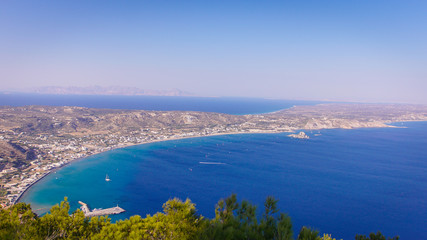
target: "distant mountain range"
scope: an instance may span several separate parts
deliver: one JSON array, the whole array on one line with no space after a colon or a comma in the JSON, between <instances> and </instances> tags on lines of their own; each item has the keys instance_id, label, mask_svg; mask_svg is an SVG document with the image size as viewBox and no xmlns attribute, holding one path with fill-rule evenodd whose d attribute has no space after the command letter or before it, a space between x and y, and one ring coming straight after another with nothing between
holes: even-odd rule
<instances>
[{"instance_id":1,"label":"distant mountain range","mask_svg":"<svg viewBox=\"0 0 427 240\"><path fill-rule=\"evenodd\" d=\"M27 92L31 92L43 94L48 94L71 95L136 95L159 96L195 96L195 94L183 91L178 89L162 90L150 90L137 88L133 87L115 86L102 87L102 86L79 87L73 86L66 87L58 86L47 86L43 87L39 87Z\"/></svg>"}]
</instances>

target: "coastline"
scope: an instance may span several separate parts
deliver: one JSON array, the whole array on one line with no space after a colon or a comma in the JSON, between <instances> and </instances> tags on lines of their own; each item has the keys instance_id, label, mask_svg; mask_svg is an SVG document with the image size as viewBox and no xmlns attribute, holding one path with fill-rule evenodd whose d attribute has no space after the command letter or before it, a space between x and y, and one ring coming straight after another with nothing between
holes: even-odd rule
<instances>
[{"instance_id":1,"label":"coastline","mask_svg":"<svg viewBox=\"0 0 427 240\"><path fill-rule=\"evenodd\" d=\"M53 172L62 168L63 168L72 163L86 159L88 157L92 156L113 150L125 148L129 147L160 142L179 140L185 139L207 137L227 135L250 134L270 134L289 133L293 133L297 131L317 130L334 129L347 129L345 128L329 128L311 129L303 128L301 129L295 129L288 131L264 131L242 132L215 133L212 134L195 136L186 136L166 139L154 140L149 141L141 143L131 143L113 147L110 149L105 150L88 155L84 157L73 159L69 161L65 164L59 167L49 170L41 177L37 179L31 183L19 194L17 198L12 204L13 205L19 202L21 199L30 188L44 178ZM400 128L396 126L388 125L391 123L382 123L385 125L374 127L365 127L353 128L351 129L370 128ZM402 122L420 122L423 120L415 120L411 121L409 120L407 121L399 121Z\"/></svg>"},{"instance_id":2,"label":"coastline","mask_svg":"<svg viewBox=\"0 0 427 240\"><path fill-rule=\"evenodd\" d=\"M13 205L14 205L19 202L19 201L24 194L35 184L46 177L47 176L53 172L51 171L49 171L45 173L44 172L43 176L42 176L35 181L31 183L30 184L30 185L25 188L24 191L21 192L17 198L12 204ZM66 166L65 164L64 167Z\"/></svg>"},{"instance_id":3,"label":"coastline","mask_svg":"<svg viewBox=\"0 0 427 240\"><path fill-rule=\"evenodd\" d=\"M402 144L407 140L415 143L414 139L409 140L410 136L426 140L422 134L414 135L418 130L425 133L427 127L426 122L404 124L411 130L388 128L322 130L319 137L313 137L319 131L305 131L313 138L309 140L289 139L287 133L273 134L248 134L207 137L156 143L126 148L109 152L77 162L51 175L28 191L22 200L32 204L40 216L62 200L67 195L72 211L78 208L77 201L83 201L94 207L106 208L116 206L116 202L128 212L112 217L112 222L127 219L134 215L153 214L157 211L161 211L161 204L171 197L177 197L181 199L188 197L197 204L198 213L212 218L211 206L223 196L229 196L226 190L232 189L228 184L236 186L238 196L245 194L246 198L259 205L264 201L260 195L247 195L249 192L238 190L247 184L250 192L250 183L236 185L240 181L223 181L218 179L236 180L248 178L256 180L257 172L276 174L286 179L299 174L311 175L310 168L319 173L321 169L329 169L336 176L341 176L341 163L349 166L363 158L343 158L342 155L334 152L332 158L331 151L335 151L335 146L350 147L349 155L361 156L352 149L374 149L372 143L379 143L385 147L396 140ZM265 195L272 194L281 199L279 203L287 202L279 207L288 211L296 211L290 207L288 198L283 193L275 192L276 186L263 192L264 188L256 188L258 193ZM309 169L300 172L288 169L301 163L299 159L292 156L300 156L316 166L304 165ZM217 192L203 184L213 182L226 182L225 191ZM198 161L206 161L213 162L222 162L229 165L202 165ZM286 192L293 191L296 187L281 181ZM259 168L248 168L247 161L261 163ZM321 178L333 182L337 181L346 182L345 178ZM69 188L69 184L73 178L82 179L74 186ZM368 158L366 167L369 168L371 159L389 160L387 156L383 158ZM383 151L389 149L380 147L373 150L378 156ZM212 176L200 182L189 182L188 180L198 180L205 175ZM45 190L66 179L67 184L62 183L53 190ZM312 160L305 154L309 153L325 153L325 155L312 155ZM414 144L393 145L398 149L401 145L405 149ZM114 194L104 194L106 190L112 189L114 184ZM405 138L391 139L386 136L406 136ZM374 183L379 179L368 176L370 183ZM103 181L107 172L112 182ZM364 148L355 148L349 143L355 143ZM337 172L330 163L339 164ZM306 183L308 188L319 182ZM281 167L264 169L263 166L274 166ZM229 173L243 174L238 178ZM162 194L157 194L157 191L163 186ZM149 206L140 209L136 206L144 205ZM417 159L422 159L422 155L417 154ZM85 183L92 185L87 190ZM300 212L295 212L293 216L299 216ZM420 152L426 152L421 148L417 145ZM169 181L175 177L177 182ZM394 188L392 184L385 189ZM329 191L321 193L328 196ZM324 146L317 150L315 146ZM381 166L387 169L387 163ZM348 207L347 202L341 205ZM203 191L207 195L199 195ZM300 207L300 202L294 204ZM314 179L318 179L314 173ZM190 189L188 193L184 189ZM92 171L85 168L90 167Z\"/></svg>"},{"instance_id":4,"label":"coastline","mask_svg":"<svg viewBox=\"0 0 427 240\"><path fill-rule=\"evenodd\" d=\"M73 159L69 161L65 164L59 167L49 170L46 172L39 178L29 184L18 196L13 202L11 205L13 205L17 204L27 191L34 185L40 181L53 172L69 165L74 162L80 161L85 159L88 157L93 156L110 151L129 147L134 146L149 144L159 142L171 141L178 140L194 138L209 137L214 136L227 135L248 134L265 133L263 134L272 133L285 133L283 132L258 132L254 133L246 132L233 132L231 133L219 133L201 136L197 136L183 137L170 139L154 140L142 143L130 144L123 145L121 146L113 147L110 149L98 152L88 155L84 157Z\"/></svg>"},{"instance_id":5,"label":"coastline","mask_svg":"<svg viewBox=\"0 0 427 240\"><path fill-rule=\"evenodd\" d=\"M264 114L236 115L202 112L197 112L126 110L115 110L74 107L63 107L33 106L2 109L2 114L9 117L4 119L2 131L1 142L6 148L15 148L8 142L17 142L29 149L34 148L39 154L23 172L19 173L17 168L10 166L1 172L7 176L5 187L6 193L2 198L3 205L8 206L22 200L29 188L52 172L76 161L84 159L90 156L116 149L132 146L173 140L224 135L247 134L297 133L303 131L314 131L326 129L390 128L400 128L399 123L415 121L427 121L427 106L388 105L387 109L382 105L319 104L312 106L295 106ZM41 129L37 130L27 126L38 126L42 120Z\"/></svg>"},{"instance_id":6,"label":"coastline","mask_svg":"<svg viewBox=\"0 0 427 240\"><path fill-rule=\"evenodd\" d=\"M206 135L207 138L197 140L196 137L206 137L204 136L183 137L174 139L168 139L147 141L139 144L128 144L117 147L117 149L129 147L130 151L134 149L130 146L138 145L149 144L153 143L153 145L145 145L146 147L143 146L142 149L148 147L148 149L157 149L159 146L162 150L166 147L173 147L175 143L178 147L183 146L189 147L190 153L192 152L192 144L189 142L192 141L195 145L204 144L204 142L210 142L217 143L221 144L222 141L226 142L229 140L236 139L247 140L251 141L252 138L258 139L258 135L252 133L242 132L239 131L235 133L231 133L215 134L216 135L228 135L232 136L238 134L251 134L249 135L238 135L234 138L228 137L229 136L221 137L214 137L214 134ZM331 136L337 136L335 130L330 130L326 129L319 132L323 135L320 137L313 137L313 140L296 140L298 139L287 140L286 133L288 132L274 132L274 134L270 131L265 136L262 132L260 139L267 139L263 142L270 142L268 139L271 139L272 144L277 138L281 139L280 141L290 142L297 145L301 146L312 145L311 141L318 141L323 142L327 138ZM38 185L33 184L33 186L37 186L32 190L28 190L27 193L23 194L23 200L27 199L27 203L31 203L32 206L40 206L37 213L41 215L45 213L41 212L49 211L52 205L59 203L56 201L51 203L43 204L38 204L44 202L38 202L38 197L34 196L44 196L38 191L39 187L46 186L50 186L51 180L53 184L56 174L54 174L49 177L43 181L40 181L40 184ZM407 128L412 128L411 133L415 133L416 129L418 129L414 127L419 125L410 125L409 122L421 122L425 126L423 122L427 122L427 121L400 121L398 122L389 122L387 127L391 127L394 129L389 129L385 127L361 128L363 134L363 132L368 134L364 134L365 137L370 138L370 136L377 138L378 135L382 135L381 132L391 133L396 132L401 132L399 131L405 132L405 130L400 130L395 126L400 127L402 122ZM97 202L99 198L96 195L85 202L90 203L95 207L95 205L99 206ZM354 131L344 131L349 129L344 129L340 128L343 130L338 129L339 135L353 135ZM144 215L143 213L135 212L132 208L124 206L125 209L128 210L128 214L132 215L137 214ZM69 195L75 194L77 190L69 190L65 187L61 187L60 191L67 192L71 194ZM104 155L98 156L103 158L105 156L110 157L108 156L116 154L120 152L112 151L114 152L109 152ZM72 204L73 204L71 209L75 211L74 207L76 202L75 200L86 200L79 197L72 200ZM88 161L91 161L92 158L85 159L86 157L80 159L76 159L72 162L76 161L85 160L85 162L82 162L83 164ZM106 172L102 170L101 171L103 174L99 180L104 186L104 182L105 183L103 178ZM126 219L129 217L122 215L117 217L113 217L113 219ZM372 135L372 132L378 132L375 130L379 128L380 134ZM315 133L318 131L313 131L310 135L310 130L305 132L311 136ZM81 168L77 168L77 165L73 165L69 168L74 168L80 171ZM215 151L219 150L219 148L214 148L215 144L214 143L211 149ZM197 169L193 169L194 173L186 171L189 174L193 174L197 172ZM110 207L116 204L107 204L103 207ZM165 144L163 143L155 143L158 142L163 142L166 141L174 141ZM186 139L190 139L190 140L183 140L183 142L178 141L176 143L175 140ZM152 166L157 162L152 162L148 166ZM126 172L119 168L122 174ZM299 130L306 130L304 129L297 129L296 132L297 134ZM100 165L100 167L107 166L104 164ZM201 156L201 158L204 158L204 152ZM278 146L282 146L274 144L273 146L277 147ZM69 177L73 177L75 175L69 175ZM116 182L115 178L113 177L113 181ZM195 140L192 140L189 138L195 138ZM85 186L81 183L82 185L79 184L79 186ZM354 129L356 132L360 130ZM268 138L268 135L273 136ZM383 138L387 141L388 138ZM109 150L101 152L100 153L106 152ZM324 151L326 152L329 150L327 149ZM64 170L68 172L67 168ZM94 153L89 156L95 155ZM108 172L109 176L112 175ZM395 136L401 136L399 134ZM139 164L136 161L135 164ZM83 176L86 176L86 172ZM106 183L107 186L110 183ZM149 191L147 194L149 197ZM411 136L412 134L406 135ZM323 146L328 146L327 144ZM142 154L146 151L143 151ZM258 143L262 144L262 142ZM225 145L227 146L227 142ZM208 159L212 161L214 160ZM212 137L214 138L208 138Z\"/></svg>"}]
</instances>

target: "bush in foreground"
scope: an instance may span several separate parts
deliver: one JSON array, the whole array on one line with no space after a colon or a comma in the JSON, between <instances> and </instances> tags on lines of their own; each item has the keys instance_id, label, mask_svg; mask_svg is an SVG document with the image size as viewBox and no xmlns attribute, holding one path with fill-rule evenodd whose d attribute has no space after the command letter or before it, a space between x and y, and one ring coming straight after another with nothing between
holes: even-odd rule
<instances>
[{"instance_id":1,"label":"bush in foreground","mask_svg":"<svg viewBox=\"0 0 427 240\"><path fill-rule=\"evenodd\" d=\"M79 209L69 215L70 206L66 198L58 205L53 206L49 214L39 217L33 213L29 204L19 203L8 209L1 209L0 214L0 239L154 239L185 239L252 239L256 240L261 239L288 240L293 239L292 223L289 216L280 212L277 207L277 201L272 197L267 197L261 219L256 213L257 207L246 201L238 202L235 194L218 202L215 209L215 218L209 219L198 214L194 204L189 199L182 201L176 198L167 201L163 206L163 212L159 212L153 215L148 215L144 218L137 215L133 216L128 219L111 223L109 217L99 217L85 218L83 212ZM301 240L336 240L326 233L320 238L319 232L303 226L296 239ZM356 235L355 240L387 240L384 236L379 232L370 234L369 238L363 235ZM397 236L388 240L398 240Z\"/></svg>"}]
</instances>

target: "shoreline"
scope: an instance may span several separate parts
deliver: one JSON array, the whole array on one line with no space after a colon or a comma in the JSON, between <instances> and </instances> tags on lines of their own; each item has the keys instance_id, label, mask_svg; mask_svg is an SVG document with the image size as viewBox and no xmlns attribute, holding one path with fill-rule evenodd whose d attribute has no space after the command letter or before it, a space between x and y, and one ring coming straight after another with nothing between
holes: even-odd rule
<instances>
[{"instance_id":1,"label":"shoreline","mask_svg":"<svg viewBox=\"0 0 427 240\"><path fill-rule=\"evenodd\" d=\"M226 135L249 134L269 134L290 133L294 133L298 131L311 131L316 130L339 129L344 129L348 130L366 128L404 128L406 127L395 126L390 124L398 123L413 122L427 122L427 120L406 120L404 121L399 121L395 122L389 121L384 121L380 124L376 126L345 128L347 127L325 128L302 128L290 129L286 131L264 130L251 131L237 132L215 133L204 135L186 136L171 138L151 140L146 142L136 143L130 143L112 147L110 149L102 150L86 156L70 160L63 165L47 171L39 178L29 184L18 196L11 204L11 206L19 202L25 194L31 187L50 174L54 171L58 170L74 162L80 161L85 159L85 158L99 154L113 150L118 149L134 146L147 144L161 142L179 140L193 138L209 137ZM292 108L297 106L293 106Z\"/></svg>"},{"instance_id":2,"label":"shoreline","mask_svg":"<svg viewBox=\"0 0 427 240\"><path fill-rule=\"evenodd\" d=\"M148 142L132 144L129 144L122 146L113 147L110 149L94 153L90 155L88 155L84 157L73 159L69 161L65 164L61 166L48 171L27 186L18 196L11 205L13 205L17 204L27 191L34 185L49 175L56 170L59 170L69 165L74 162L80 161L92 156L93 156L110 151L134 146L149 144L153 143L170 141L186 139L195 138L208 137L226 135L249 134L256 134L261 133L259 134L278 133L286 133L284 132L252 132L254 133L248 132L233 132L231 133L219 133L201 136L195 136L175 138L169 139L157 140L153 140Z\"/></svg>"},{"instance_id":3,"label":"shoreline","mask_svg":"<svg viewBox=\"0 0 427 240\"><path fill-rule=\"evenodd\" d=\"M389 125L393 123L416 122L427 122L422 120L407 120L409 121L390 122L388 123L384 122L382 126L372 127L368 127L350 128L352 129L344 128L331 128L309 129L295 129L288 131L266 131L244 132L216 133L207 135L191 136L180 137L167 139L156 140L152 140L147 142L126 144L119 146L113 147L110 149L94 153L90 155L84 157L73 159L69 161L65 164L61 166L48 171L41 177L37 179L29 185L19 194L17 198L12 204L13 206L21 200L21 199L30 188L37 183L56 170L60 170L62 168L67 166L74 162L80 161L92 156L114 150L119 149L135 146L148 144L162 142L178 140L194 138L209 137L227 135L250 134L272 134L289 133L293 133L297 131L319 130L336 129L345 129L349 130L353 129L370 128L401 128L401 127Z\"/></svg>"},{"instance_id":4,"label":"shoreline","mask_svg":"<svg viewBox=\"0 0 427 240\"><path fill-rule=\"evenodd\" d=\"M44 172L43 176L42 176L34 181L35 182L30 183L29 186L28 186L19 194L17 198L12 204L12 205L16 205L14 204L19 203L19 201L24 194L35 184L43 179L47 176L53 172L51 171L49 171L45 173ZM64 166L66 166L65 164Z\"/></svg>"}]
</instances>

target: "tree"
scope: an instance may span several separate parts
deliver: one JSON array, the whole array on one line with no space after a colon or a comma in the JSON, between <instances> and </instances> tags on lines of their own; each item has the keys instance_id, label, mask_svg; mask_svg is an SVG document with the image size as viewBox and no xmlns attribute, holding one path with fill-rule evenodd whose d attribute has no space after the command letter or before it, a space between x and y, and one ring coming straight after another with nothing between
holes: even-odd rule
<instances>
[{"instance_id":1,"label":"tree","mask_svg":"<svg viewBox=\"0 0 427 240\"><path fill-rule=\"evenodd\" d=\"M188 199L184 202L176 198L174 198L166 202L163 206L163 213L157 213L152 216L148 215L144 219L137 215L127 220L119 221L113 224L103 227L99 233L93 235L92 239L173 239L196 239L203 223L203 217L197 215L195 205Z\"/></svg>"},{"instance_id":2,"label":"tree","mask_svg":"<svg viewBox=\"0 0 427 240\"><path fill-rule=\"evenodd\" d=\"M297 240L320 240L322 239L318 236L319 232L315 230L310 229L310 228L303 226L298 236Z\"/></svg>"},{"instance_id":3,"label":"tree","mask_svg":"<svg viewBox=\"0 0 427 240\"><path fill-rule=\"evenodd\" d=\"M18 203L8 209L4 209L0 210L0 239L30 239L32 235L36 235L37 218L35 214L31 210L30 204Z\"/></svg>"},{"instance_id":4,"label":"tree","mask_svg":"<svg viewBox=\"0 0 427 240\"><path fill-rule=\"evenodd\" d=\"M283 213L280 213L280 217L278 218L277 229L277 235L275 238L275 239L282 240L289 240L293 239L293 233L291 219L289 216Z\"/></svg>"},{"instance_id":5,"label":"tree","mask_svg":"<svg viewBox=\"0 0 427 240\"><path fill-rule=\"evenodd\" d=\"M257 219L256 206L245 200L238 202L235 193L227 198L219 200L215 208L215 219L206 219L198 214L194 204L188 199L184 202L176 198L167 201L163 206L163 211L143 218L137 215L133 216L128 219L112 223L108 217L95 217L89 218L85 217L82 211L78 209L70 215L69 212L70 206L66 198L58 205L53 206L48 214L40 217L33 213L29 204L19 203L9 208L0 210L0 239L92 239L96 240L107 239L149 239L153 240L180 239L186 240L199 239L214 239L291 240L293 236L291 218L285 214L280 212L277 207L277 200L272 197L267 197L261 217ZM324 233L323 237L318 236L319 232L303 226L296 240L336 240ZM398 240L400 237L387 238L379 232L370 234L368 238L364 235L356 235L355 240Z\"/></svg>"},{"instance_id":6,"label":"tree","mask_svg":"<svg viewBox=\"0 0 427 240\"><path fill-rule=\"evenodd\" d=\"M237 197L234 193L230 197L220 200L216 206L216 215L214 219L209 222L205 228L204 235L200 239L276 239L285 240L292 239L292 225L290 219L286 214L278 213L277 204L278 201L271 197L267 197L264 206L265 207L264 212L260 221L259 222L256 216L256 207L247 201L243 200L240 204L237 201Z\"/></svg>"},{"instance_id":7,"label":"tree","mask_svg":"<svg viewBox=\"0 0 427 240\"><path fill-rule=\"evenodd\" d=\"M52 207L49 213L40 218L37 225L37 234L40 238L55 239L65 239L69 238L74 239L87 239L94 234L100 231L104 227L110 224L110 219L106 217L94 217L90 219L85 217L83 212L79 209L70 215L69 212L70 206L66 197L61 203Z\"/></svg>"},{"instance_id":8,"label":"tree","mask_svg":"<svg viewBox=\"0 0 427 240\"><path fill-rule=\"evenodd\" d=\"M355 240L388 240L399 240L399 236L396 236L392 238L391 237L387 238L379 231L375 234L376 233L371 233L369 234L369 238L364 235L359 235L358 233L355 237Z\"/></svg>"}]
</instances>

